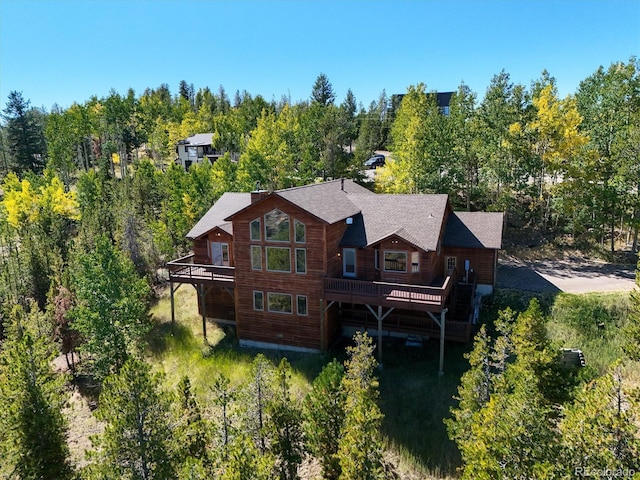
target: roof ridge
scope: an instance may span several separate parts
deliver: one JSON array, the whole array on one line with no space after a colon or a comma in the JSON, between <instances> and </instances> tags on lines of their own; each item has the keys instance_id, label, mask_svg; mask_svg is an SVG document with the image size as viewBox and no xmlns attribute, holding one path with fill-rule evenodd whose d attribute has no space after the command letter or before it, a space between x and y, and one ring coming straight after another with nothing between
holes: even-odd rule
<instances>
[{"instance_id":1,"label":"roof ridge","mask_svg":"<svg viewBox=\"0 0 640 480\"><path fill-rule=\"evenodd\" d=\"M275 190L274 192L276 193L290 191L300 189L325 185L332 183L334 183L341 180L345 180L352 181L352 180L344 178L340 178L338 179L337 179L325 181L319 183L315 183L298 186L291 187L283 189Z\"/></svg>"}]
</instances>

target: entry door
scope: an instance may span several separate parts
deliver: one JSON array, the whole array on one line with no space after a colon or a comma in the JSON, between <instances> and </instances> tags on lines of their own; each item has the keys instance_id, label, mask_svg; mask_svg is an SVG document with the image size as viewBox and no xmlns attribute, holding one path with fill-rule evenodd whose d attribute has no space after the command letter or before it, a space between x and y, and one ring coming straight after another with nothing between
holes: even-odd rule
<instances>
[{"instance_id":1,"label":"entry door","mask_svg":"<svg viewBox=\"0 0 640 480\"><path fill-rule=\"evenodd\" d=\"M210 252L212 264L218 266L229 266L229 257L228 244L219 242L210 242Z\"/></svg>"},{"instance_id":2,"label":"entry door","mask_svg":"<svg viewBox=\"0 0 640 480\"><path fill-rule=\"evenodd\" d=\"M343 248L343 277L356 277L356 249L352 248Z\"/></svg>"}]
</instances>

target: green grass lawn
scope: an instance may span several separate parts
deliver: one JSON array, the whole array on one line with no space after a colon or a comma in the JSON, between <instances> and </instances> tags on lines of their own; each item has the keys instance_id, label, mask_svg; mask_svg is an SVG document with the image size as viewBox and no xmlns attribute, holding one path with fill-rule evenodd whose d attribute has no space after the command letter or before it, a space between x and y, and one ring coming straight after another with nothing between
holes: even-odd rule
<instances>
[{"instance_id":1,"label":"green grass lawn","mask_svg":"<svg viewBox=\"0 0 640 480\"><path fill-rule=\"evenodd\" d=\"M461 375L468 366L463 354L469 347L447 343L445 351L445 374L438 376L439 341L429 341L422 347L408 347L401 341L386 337L383 343L384 367L380 372L380 405L385 416L382 427L389 454L398 465L402 478L451 478L461 462L455 444L448 439L443 419L448 416ZM201 399L205 402L212 396L208 386L217 374L223 374L231 379L232 386L247 383L252 361L257 352L263 353L276 364L285 355L293 369L292 382L293 391L301 398L310 390L312 382L324 365L334 358L345 360L345 341L330 351L320 354L304 354L271 350L238 348L232 329L223 329L212 323L207 324L207 342L203 339L201 319L197 311L197 299L194 288L184 284L175 294L176 323L171 324L168 290L150 310L157 326L150 336L149 360L157 370L165 374L168 387L173 389L184 375L188 375Z\"/></svg>"},{"instance_id":2,"label":"green grass lawn","mask_svg":"<svg viewBox=\"0 0 640 480\"><path fill-rule=\"evenodd\" d=\"M380 406L385 416L382 428L389 455L397 465L402 478L455 478L461 460L455 444L448 439L443 419L448 417L461 376L469 366L463 355L472 347L451 343L446 343L444 375L438 375L439 345L437 340L428 341L421 347L407 347L401 339L385 338L383 342L383 367L380 371ZM201 398L206 402L212 394L208 387L216 374L225 374L235 386L247 383L252 362L256 353L261 352L275 364L285 355L293 367L292 384L294 393L301 398L310 390L313 379L333 357L344 360L346 340L328 352L320 354L303 354L273 350L246 349L238 347L232 328L223 329L210 322L207 327L208 341L204 341L195 291L190 285L183 285L176 293L176 323L171 325L169 296L167 291L151 310L157 325L150 339L149 359L158 371L164 371L168 386L174 387L183 375L188 375ZM589 365L602 373L612 362L621 357L622 328L628 312L628 294L598 294L578 295L560 294L539 296L544 312L549 316L548 328L551 338L561 347L580 348L584 353ZM481 320L491 324L499 310L510 306L517 311L525 310L533 294L499 289L493 296L486 299ZM640 386L640 366L632 363L625 366L626 378Z\"/></svg>"}]
</instances>

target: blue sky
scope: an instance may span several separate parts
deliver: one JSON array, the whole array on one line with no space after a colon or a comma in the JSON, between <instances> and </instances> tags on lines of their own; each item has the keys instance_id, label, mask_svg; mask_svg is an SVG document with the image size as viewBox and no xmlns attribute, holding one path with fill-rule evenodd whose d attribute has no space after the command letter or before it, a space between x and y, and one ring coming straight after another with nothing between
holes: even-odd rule
<instances>
[{"instance_id":1,"label":"blue sky","mask_svg":"<svg viewBox=\"0 0 640 480\"><path fill-rule=\"evenodd\" d=\"M92 95L106 96L112 88L124 95L132 87L139 96L145 88L167 83L175 94L182 78L197 88L208 86L214 91L222 84L232 99L236 89L276 100L286 94L294 102L308 98L318 73L326 73L340 103L349 87L365 107L385 89L387 94L404 93L409 85L424 82L429 90L452 91L463 81L482 98L492 77L504 68L514 82L528 86L546 68L556 79L561 97L575 92L580 82L599 68L640 53L640 0L521 1L417 1L276 1L66 0L0 0L0 110L12 90L22 91L31 104L49 109L55 103L65 107L88 100Z\"/></svg>"}]
</instances>

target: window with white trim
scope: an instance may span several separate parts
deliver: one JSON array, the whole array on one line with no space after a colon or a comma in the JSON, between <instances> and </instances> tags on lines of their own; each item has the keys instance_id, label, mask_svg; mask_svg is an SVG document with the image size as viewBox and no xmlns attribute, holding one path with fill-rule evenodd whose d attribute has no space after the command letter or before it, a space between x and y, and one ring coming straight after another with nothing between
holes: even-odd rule
<instances>
[{"instance_id":1,"label":"window with white trim","mask_svg":"<svg viewBox=\"0 0 640 480\"><path fill-rule=\"evenodd\" d=\"M288 247L266 247L266 262L267 270L275 272L291 272L291 254L290 256L291 249Z\"/></svg>"},{"instance_id":2,"label":"window with white trim","mask_svg":"<svg viewBox=\"0 0 640 480\"><path fill-rule=\"evenodd\" d=\"M254 291L253 294L253 306L254 310L259 311L263 311L264 309L264 296L262 291Z\"/></svg>"},{"instance_id":3,"label":"window with white trim","mask_svg":"<svg viewBox=\"0 0 640 480\"><path fill-rule=\"evenodd\" d=\"M300 315L306 316L308 314L307 305L307 296L303 295L297 295L296 299L297 301L297 314Z\"/></svg>"},{"instance_id":4,"label":"window with white trim","mask_svg":"<svg viewBox=\"0 0 640 480\"><path fill-rule=\"evenodd\" d=\"M290 242L290 223L289 216L285 213L277 209L274 209L264 215L265 227L265 239L269 241Z\"/></svg>"},{"instance_id":5,"label":"window with white trim","mask_svg":"<svg viewBox=\"0 0 640 480\"><path fill-rule=\"evenodd\" d=\"M295 263L296 273L303 274L307 273L306 260L306 249L302 248L296 248L295 251L296 256Z\"/></svg>"},{"instance_id":6,"label":"window with white trim","mask_svg":"<svg viewBox=\"0 0 640 480\"><path fill-rule=\"evenodd\" d=\"M306 241L306 228L305 224L297 220L294 220L295 242L298 243L305 243Z\"/></svg>"},{"instance_id":7,"label":"window with white trim","mask_svg":"<svg viewBox=\"0 0 640 480\"><path fill-rule=\"evenodd\" d=\"M261 229L260 220L259 218L250 222L250 235L251 241L260 241L261 239Z\"/></svg>"},{"instance_id":8,"label":"window with white trim","mask_svg":"<svg viewBox=\"0 0 640 480\"><path fill-rule=\"evenodd\" d=\"M275 313L281 313L292 314L292 295L290 294L268 292L268 311Z\"/></svg>"},{"instance_id":9,"label":"window with white trim","mask_svg":"<svg viewBox=\"0 0 640 480\"><path fill-rule=\"evenodd\" d=\"M457 259L457 257L453 256L447 256L445 259L445 269L446 269L445 273L451 270L456 267Z\"/></svg>"},{"instance_id":10,"label":"window with white trim","mask_svg":"<svg viewBox=\"0 0 640 480\"><path fill-rule=\"evenodd\" d=\"M411 253L411 271L412 273L416 273L420 271L420 253L416 251L412 252Z\"/></svg>"},{"instance_id":11,"label":"window with white trim","mask_svg":"<svg viewBox=\"0 0 640 480\"><path fill-rule=\"evenodd\" d=\"M262 270L262 253L260 245L251 245L251 262L253 270Z\"/></svg>"},{"instance_id":12,"label":"window with white trim","mask_svg":"<svg viewBox=\"0 0 640 480\"><path fill-rule=\"evenodd\" d=\"M407 251L384 251L384 270L394 272L407 272Z\"/></svg>"}]
</instances>

